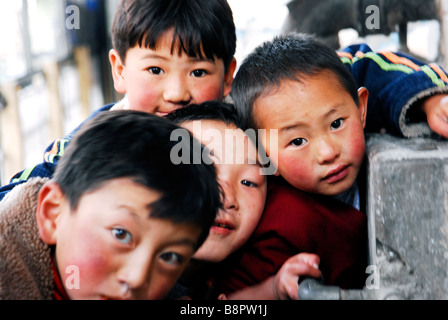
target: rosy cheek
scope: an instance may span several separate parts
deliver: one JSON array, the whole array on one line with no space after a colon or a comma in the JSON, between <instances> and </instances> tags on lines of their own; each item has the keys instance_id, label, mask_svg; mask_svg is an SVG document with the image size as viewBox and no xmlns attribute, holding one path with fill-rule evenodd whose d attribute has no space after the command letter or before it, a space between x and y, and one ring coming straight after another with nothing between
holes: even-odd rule
<instances>
[{"instance_id":1,"label":"rosy cheek","mask_svg":"<svg viewBox=\"0 0 448 320\"><path fill-rule=\"evenodd\" d=\"M108 252L108 249L99 236L94 236L87 232L80 232L80 238L78 238L76 247L67 255L64 258L63 264L59 266L61 277L69 295L79 296L79 294L88 296L92 293L95 293L109 277L109 275L113 270L111 269L113 260Z\"/></svg>"},{"instance_id":2,"label":"rosy cheek","mask_svg":"<svg viewBox=\"0 0 448 320\"><path fill-rule=\"evenodd\" d=\"M290 183L296 187L300 189L307 189L305 186L309 184L312 180L312 170L311 165L309 165L303 160L295 158L297 157L292 157L286 156L279 159L280 172L283 177Z\"/></svg>"},{"instance_id":3,"label":"rosy cheek","mask_svg":"<svg viewBox=\"0 0 448 320\"><path fill-rule=\"evenodd\" d=\"M347 139L347 141L350 141L350 146L349 144L350 149L349 151L351 160L352 159L354 159L354 163L355 162L359 164L361 163L364 157L365 153L365 142L364 135L360 128L357 129L359 130L353 130L351 134L352 139Z\"/></svg>"},{"instance_id":4,"label":"rosy cheek","mask_svg":"<svg viewBox=\"0 0 448 320\"><path fill-rule=\"evenodd\" d=\"M85 275L90 277L95 276L106 273L108 270L108 259L103 255L89 255L91 256L87 256L85 260L81 263L80 269Z\"/></svg>"},{"instance_id":5,"label":"rosy cheek","mask_svg":"<svg viewBox=\"0 0 448 320\"><path fill-rule=\"evenodd\" d=\"M218 99L222 99L222 94L221 87L216 85L209 85L207 86L203 86L199 89L201 90L196 90L193 99L196 103L201 103L205 101L208 101Z\"/></svg>"},{"instance_id":6,"label":"rosy cheek","mask_svg":"<svg viewBox=\"0 0 448 320\"><path fill-rule=\"evenodd\" d=\"M154 113L154 111L157 106L157 101L158 93L151 90L145 90L147 91L140 92L136 94L134 92L134 95L128 94L129 104L131 109L144 112L150 113Z\"/></svg>"},{"instance_id":7,"label":"rosy cheek","mask_svg":"<svg viewBox=\"0 0 448 320\"><path fill-rule=\"evenodd\" d=\"M101 254L96 255L86 252L85 251L84 255L73 260L70 263L71 266L76 266L79 270L80 274L82 278L88 278L84 280L87 280L93 278L101 273L104 273L106 270L106 264L107 259Z\"/></svg>"}]
</instances>

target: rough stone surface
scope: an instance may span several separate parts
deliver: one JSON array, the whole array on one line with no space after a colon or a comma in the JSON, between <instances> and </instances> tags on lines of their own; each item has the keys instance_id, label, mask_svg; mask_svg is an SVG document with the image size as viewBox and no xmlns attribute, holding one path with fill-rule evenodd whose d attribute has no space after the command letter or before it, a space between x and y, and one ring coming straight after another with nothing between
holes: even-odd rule
<instances>
[{"instance_id":1,"label":"rough stone surface","mask_svg":"<svg viewBox=\"0 0 448 320\"><path fill-rule=\"evenodd\" d=\"M397 295L393 298L404 299L448 299L448 141L433 139L404 139L379 134L367 136L368 182L367 202L368 206L370 263L379 267L380 287L397 289Z\"/></svg>"}]
</instances>

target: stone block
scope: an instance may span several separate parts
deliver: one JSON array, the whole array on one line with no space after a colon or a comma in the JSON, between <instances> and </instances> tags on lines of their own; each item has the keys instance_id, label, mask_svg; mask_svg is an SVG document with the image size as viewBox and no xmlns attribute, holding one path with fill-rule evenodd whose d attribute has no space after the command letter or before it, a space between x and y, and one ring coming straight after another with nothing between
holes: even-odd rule
<instances>
[{"instance_id":1,"label":"stone block","mask_svg":"<svg viewBox=\"0 0 448 320\"><path fill-rule=\"evenodd\" d=\"M367 201L368 207L370 264L377 266L379 271L380 288L396 289L395 299L448 299L448 141L429 138L405 139L379 134L367 135L367 158L368 162L367 185Z\"/></svg>"}]
</instances>

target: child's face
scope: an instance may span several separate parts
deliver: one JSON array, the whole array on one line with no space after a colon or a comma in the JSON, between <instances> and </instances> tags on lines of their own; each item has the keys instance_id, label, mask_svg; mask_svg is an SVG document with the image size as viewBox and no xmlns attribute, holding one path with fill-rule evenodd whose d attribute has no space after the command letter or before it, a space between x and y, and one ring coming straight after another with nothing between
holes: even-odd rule
<instances>
[{"instance_id":1,"label":"child's face","mask_svg":"<svg viewBox=\"0 0 448 320\"><path fill-rule=\"evenodd\" d=\"M282 81L279 87L270 92L259 97L254 104L254 115L258 128L263 129L269 134L269 129L278 129L278 144L270 142L265 145L268 155L276 152L278 172L284 179L298 189L309 192L326 195L334 195L342 193L352 186L359 172L364 157L365 147L364 130L367 99L368 93L363 87L358 93L360 100L358 108L350 95L330 72L323 72L315 76L305 78L302 82L287 80ZM278 146L278 150L273 150L271 145Z\"/></svg>"},{"instance_id":2,"label":"child's face","mask_svg":"<svg viewBox=\"0 0 448 320\"><path fill-rule=\"evenodd\" d=\"M211 60L204 60L190 57L182 50L179 56L177 47L171 52L173 32L169 30L158 41L156 50L137 46L128 50L123 63L115 50L111 50L110 57L115 87L118 93L126 94L130 104L130 108L163 116L187 105L216 99L220 100L230 93L236 62L232 62L227 73L225 70L223 60L219 59Z\"/></svg>"},{"instance_id":3,"label":"child's face","mask_svg":"<svg viewBox=\"0 0 448 320\"><path fill-rule=\"evenodd\" d=\"M190 131L210 150L217 169L217 176L224 193L223 210L220 210L205 242L194 255L194 259L216 262L222 261L244 244L253 232L259 221L264 208L266 196L266 177L260 174L260 166L257 160L257 152L254 145L241 129L237 129L234 125L227 126L224 121L202 120L200 121L187 122L181 125Z\"/></svg>"},{"instance_id":4,"label":"child's face","mask_svg":"<svg viewBox=\"0 0 448 320\"><path fill-rule=\"evenodd\" d=\"M71 213L68 204L63 200L60 212L54 221L55 227L50 233L44 226L40 228L41 237L45 242L56 245L55 258L60 276L71 299L162 299L177 280L193 254L201 229L191 225L175 224L169 220L148 217L151 211L150 205L159 198L160 194L133 182L129 178L111 180L95 191L83 196L76 211Z\"/></svg>"}]
</instances>

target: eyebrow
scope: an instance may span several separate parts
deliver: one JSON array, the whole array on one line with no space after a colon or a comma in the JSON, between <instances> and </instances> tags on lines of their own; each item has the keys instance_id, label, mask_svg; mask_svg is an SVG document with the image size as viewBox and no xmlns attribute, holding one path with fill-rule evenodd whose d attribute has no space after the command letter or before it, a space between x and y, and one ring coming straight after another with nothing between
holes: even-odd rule
<instances>
[{"instance_id":1,"label":"eyebrow","mask_svg":"<svg viewBox=\"0 0 448 320\"><path fill-rule=\"evenodd\" d=\"M327 118L337 112L339 107L340 107L340 105L336 105L336 106L331 107L331 109L323 115L323 118Z\"/></svg>"},{"instance_id":2,"label":"eyebrow","mask_svg":"<svg viewBox=\"0 0 448 320\"><path fill-rule=\"evenodd\" d=\"M164 60L166 61L170 59L170 58L159 55L155 53L147 53L141 58L146 59L159 59ZM189 55L189 60L195 62L208 62L212 63L216 61L212 60L214 59L195 57L190 57Z\"/></svg>"},{"instance_id":3,"label":"eyebrow","mask_svg":"<svg viewBox=\"0 0 448 320\"><path fill-rule=\"evenodd\" d=\"M298 122L292 125L289 125L285 127L280 128L279 131L282 132L289 131L297 128L303 126L302 122Z\"/></svg>"},{"instance_id":4,"label":"eyebrow","mask_svg":"<svg viewBox=\"0 0 448 320\"><path fill-rule=\"evenodd\" d=\"M183 238L178 240L173 240L169 242L167 242L167 245L187 245L192 247L193 249L196 248L197 242L193 240L187 238ZM127 209L128 214L134 218L134 220L138 220L142 218L129 206L127 205L121 205L118 207ZM151 217L151 207L152 203L150 203L145 206L147 208L148 212L147 218L153 218L155 217Z\"/></svg>"},{"instance_id":5,"label":"eyebrow","mask_svg":"<svg viewBox=\"0 0 448 320\"><path fill-rule=\"evenodd\" d=\"M279 129L280 132L290 131L299 127L303 127L307 125L308 124L302 121L299 121L291 125L288 125ZM338 104L329 108L331 109L329 110L320 117L324 119L329 117L338 111L338 108L342 106Z\"/></svg>"},{"instance_id":6,"label":"eyebrow","mask_svg":"<svg viewBox=\"0 0 448 320\"><path fill-rule=\"evenodd\" d=\"M232 163L234 162L229 163L225 162L226 158L224 155L224 161L222 161L222 159L215 154L211 152L210 154L218 160L217 164L225 165L226 164L232 164L247 165L259 167L263 167L260 160L259 161L258 149L257 151L257 156L254 160L254 158L249 158L247 157L243 163ZM232 158L232 161L236 159Z\"/></svg>"},{"instance_id":7,"label":"eyebrow","mask_svg":"<svg viewBox=\"0 0 448 320\"><path fill-rule=\"evenodd\" d=\"M136 209L130 205L126 204L121 204L116 207L120 209L125 209L129 215L130 216L135 220L137 219L141 219L140 215L137 212L136 214ZM146 208L147 212L147 217L150 217L151 211L151 206L154 202L153 203L149 203L144 206Z\"/></svg>"}]
</instances>

